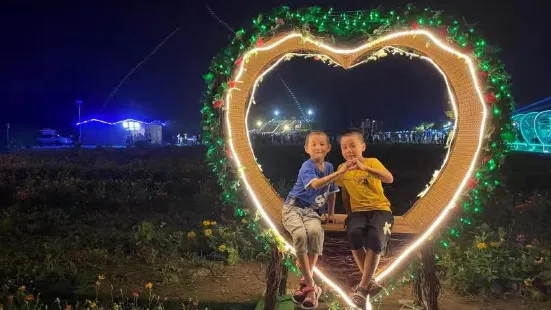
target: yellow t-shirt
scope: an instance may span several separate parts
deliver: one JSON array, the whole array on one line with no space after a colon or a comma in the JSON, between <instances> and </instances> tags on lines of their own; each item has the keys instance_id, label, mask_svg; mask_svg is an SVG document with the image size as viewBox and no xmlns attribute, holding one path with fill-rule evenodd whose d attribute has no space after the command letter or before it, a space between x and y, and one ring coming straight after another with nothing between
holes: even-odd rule
<instances>
[{"instance_id":1,"label":"yellow t-shirt","mask_svg":"<svg viewBox=\"0 0 551 310\"><path fill-rule=\"evenodd\" d=\"M344 187L350 196L350 205L353 212L362 211L368 211L381 210L390 211L390 203L384 194L382 182L368 172L359 170L349 170L341 177L336 180L336 185L340 187ZM364 166L379 170L387 170L377 158L366 158L363 162Z\"/></svg>"}]
</instances>

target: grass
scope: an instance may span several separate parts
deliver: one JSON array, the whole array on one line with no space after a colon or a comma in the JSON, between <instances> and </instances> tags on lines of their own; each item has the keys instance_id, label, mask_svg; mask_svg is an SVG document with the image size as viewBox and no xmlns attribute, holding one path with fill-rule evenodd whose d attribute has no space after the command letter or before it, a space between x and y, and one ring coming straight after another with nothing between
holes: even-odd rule
<instances>
[{"instance_id":1,"label":"grass","mask_svg":"<svg viewBox=\"0 0 551 310\"><path fill-rule=\"evenodd\" d=\"M213 269L221 263L228 264L228 253L219 251L220 244L239 246L239 261L262 259L262 252L240 224L232 221L233 210L221 204L218 199L220 189L203 160L205 150L200 147L188 148L44 150L33 150L0 155L0 232L2 239L0 246L0 280L11 279L11 290L22 284L29 286L31 280L36 288L50 304L58 295L70 298L93 299L96 276L107 273L111 279L116 279L113 285L121 287L141 286L150 281L157 287L189 287L193 273L201 268ZM385 189L397 214L405 212L428 182L434 170L439 168L445 152L441 147L429 145L368 145L367 156L379 158L394 174L396 182ZM508 191L516 196L530 196L534 190L548 190L551 186L551 159L533 154L509 154L503 171ZM296 177L299 167L306 158L302 146L277 146L257 145L254 149L266 175L282 195L286 194ZM216 239L205 239L203 220L217 221ZM223 309L244 309L251 305L246 303L242 305L220 304L208 306ZM335 145L327 159L335 164L342 162L338 149ZM195 240L187 235L192 231L196 234Z\"/></svg>"}]
</instances>

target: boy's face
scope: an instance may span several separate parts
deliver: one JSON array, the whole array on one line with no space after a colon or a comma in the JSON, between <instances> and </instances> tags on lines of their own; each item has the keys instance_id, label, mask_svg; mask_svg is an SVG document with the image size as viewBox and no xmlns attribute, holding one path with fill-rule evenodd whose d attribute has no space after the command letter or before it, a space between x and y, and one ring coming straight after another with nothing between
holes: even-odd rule
<instances>
[{"instance_id":1,"label":"boy's face","mask_svg":"<svg viewBox=\"0 0 551 310\"><path fill-rule=\"evenodd\" d=\"M328 152L330 151L331 146L329 145L327 136L323 134L311 134L308 138L308 143L305 147L305 151L310 155L311 159L316 160L323 160Z\"/></svg>"},{"instance_id":2,"label":"boy's face","mask_svg":"<svg viewBox=\"0 0 551 310\"><path fill-rule=\"evenodd\" d=\"M350 134L352 135L341 136L340 142L342 154L345 160L352 160L356 158L363 158L363 153L366 149L366 145L359 136L359 134Z\"/></svg>"}]
</instances>

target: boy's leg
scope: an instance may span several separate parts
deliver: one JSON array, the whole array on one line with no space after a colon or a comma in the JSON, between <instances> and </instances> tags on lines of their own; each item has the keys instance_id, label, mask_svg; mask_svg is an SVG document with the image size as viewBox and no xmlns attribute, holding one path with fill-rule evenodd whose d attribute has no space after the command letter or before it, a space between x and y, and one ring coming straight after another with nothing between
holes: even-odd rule
<instances>
[{"instance_id":1,"label":"boy's leg","mask_svg":"<svg viewBox=\"0 0 551 310\"><path fill-rule=\"evenodd\" d=\"M322 255L323 249L324 236L324 232L321 223L321 219L319 215L315 211L311 210L303 217L304 228L305 227L308 240L308 254L310 269L313 275L313 270L317 262L319 255Z\"/></svg>"},{"instance_id":2,"label":"boy's leg","mask_svg":"<svg viewBox=\"0 0 551 310\"><path fill-rule=\"evenodd\" d=\"M353 256L360 271L363 273L364 265L366 254L364 247L364 242L366 234L367 224L366 212L353 212L345 219L345 224L349 243Z\"/></svg>"},{"instance_id":3,"label":"boy's leg","mask_svg":"<svg viewBox=\"0 0 551 310\"><path fill-rule=\"evenodd\" d=\"M364 270L360 284L361 287L368 288L372 294L374 290L380 290L380 286L373 281L373 276L374 276L380 261L380 254L390 238L391 234L391 228L394 222L392 214L387 211L371 211L373 212L370 218L367 238L365 242L367 253L364 265ZM373 288L369 288L370 284Z\"/></svg>"},{"instance_id":4,"label":"boy's leg","mask_svg":"<svg viewBox=\"0 0 551 310\"><path fill-rule=\"evenodd\" d=\"M366 252L363 269L362 278L360 284L361 287L367 287L370 282L375 274L377 268L380 261L380 255L381 251L374 246L373 247L374 242L369 240L370 239L368 236L368 246L369 246L366 250ZM372 229L370 229L368 234L372 235L373 233ZM375 247L375 250L371 249Z\"/></svg>"},{"instance_id":5,"label":"boy's leg","mask_svg":"<svg viewBox=\"0 0 551 310\"><path fill-rule=\"evenodd\" d=\"M306 286L313 286L314 282L310 270L309 262L307 254L308 250L308 241L305 227L303 221L303 216L300 209L296 207L287 205L283 207L282 216L283 225L285 228L291 235L293 242L293 247L295 248L297 259L299 263L299 268L303 274ZM303 295L299 296L299 290L294 294L297 295L297 301L301 301L305 296Z\"/></svg>"},{"instance_id":6,"label":"boy's leg","mask_svg":"<svg viewBox=\"0 0 551 310\"><path fill-rule=\"evenodd\" d=\"M365 261L366 259L366 250L362 247L361 249L355 250L351 250L352 253L355 261L361 273L363 274Z\"/></svg>"},{"instance_id":7,"label":"boy's leg","mask_svg":"<svg viewBox=\"0 0 551 310\"><path fill-rule=\"evenodd\" d=\"M324 232L321 223L321 219L319 214L313 210L309 210L303 217L303 221L308 241L308 254L309 270L313 280L313 270L317 262L318 257L323 253ZM314 291L308 292L307 297L303 305L308 308L315 306L321 292L321 287L316 286Z\"/></svg>"}]
</instances>

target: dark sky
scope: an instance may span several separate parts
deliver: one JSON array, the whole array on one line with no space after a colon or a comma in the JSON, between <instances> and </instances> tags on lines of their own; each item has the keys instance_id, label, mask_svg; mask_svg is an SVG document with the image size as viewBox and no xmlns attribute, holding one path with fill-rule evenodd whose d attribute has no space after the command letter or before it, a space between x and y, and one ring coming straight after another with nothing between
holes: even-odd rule
<instances>
[{"instance_id":1,"label":"dark sky","mask_svg":"<svg viewBox=\"0 0 551 310\"><path fill-rule=\"evenodd\" d=\"M46 126L69 131L77 118L77 111L72 102L76 99L84 99L83 114L89 116L107 115L113 117L142 117L186 120L199 131L200 96L205 87L201 76L207 72L210 59L227 44L231 34L210 15L204 6L205 2L232 27L237 29L250 23L253 16L282 4L295 8L307 5L329 6L337 2L336 11L368 9L381 2L359 1L210 1L21 1L2 1L0 24L2 35L0 80L1 124L12 122L12 129L27 127L38 129ZM424 120L441 117L444 110L444 85L436 72L422 62L403 59L386 59L346 73L306 61L291 62L278 69L304 107L313 107L321 121L346 126L350 118L371 117L383 119L389 124L406 127ZM521 106L551 95L549 73L551 69L548 17L542 1L529 0L519 1L417 1L418 6L429 5L456 16L464 15L468 21L478 21L477 29L482 31L490 44L499 44L503 49L501 57L513 79L513 95ZM259 93L259 106L252 111L255 118L265 118L275 106L292 114L293 102L276 74L266 79ZM182 29L138 70L130 78L110 101L106 110L101 111L104 102L118 82L167 35L178 26ZM408 1L384 1L387 9L402 5Z\"/></svg>"}]
</instances>

